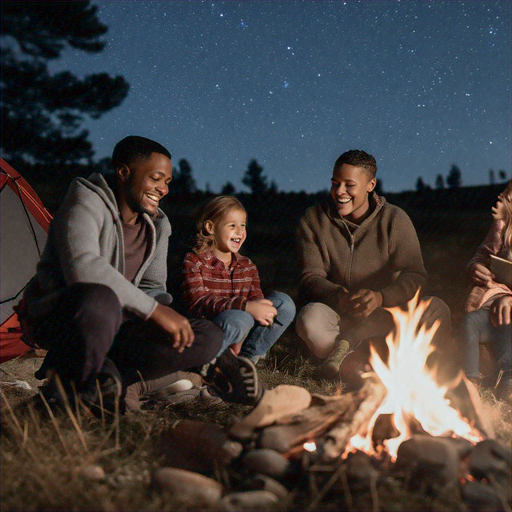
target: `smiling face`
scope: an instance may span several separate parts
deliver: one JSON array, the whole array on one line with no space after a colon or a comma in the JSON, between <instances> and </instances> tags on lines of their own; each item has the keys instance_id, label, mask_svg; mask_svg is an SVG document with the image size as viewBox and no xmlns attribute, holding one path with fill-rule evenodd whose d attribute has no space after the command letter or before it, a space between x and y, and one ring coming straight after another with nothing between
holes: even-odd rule
<instances>
[{"instance_id":1,"label":"smiling face","mask_svg":"<svg viewBox=\"0 0 512 512\"><path fill-rule=\"evenodd\" d=\"M376 182L376 178L370 178L367 171L362 167L358 167L344 163L340 167L334 168L331 180L331 188L330 193L339 215L351 222L358 223L367 212L369 208L369 201L368 194L375 188Z\"/></svg>"},{"instance_id":2,"label":"smiling face","mask_svg":"<svg viewBox=\"0 0 512 512\"><path fill-rule=\"evenodd\" d=\"M212 250L213 254L219 259L225 263L231 262L231 255L239 251L247 236L246 229L246 221L247 217L245 211L238 209L231 209L215 223L210 222L207 226L208 231L214 235L215 240L215 244Z\"/></svg>"},{"instance_id":3,"label":"smiling face","mask_svg":"<svg viewBox=\"0 0 512 512\"><path fill-rule=\"evenodd\" d=\"M135 223L140 213L146 213L151 216L156 216L160 200L169 193L169 185L172 179L172 162L167 156L157 153L152 153L148 159L140 158L128 166L124 165L116 170L120 184L117 198L123 220L128 223Z\"/></svg>"}]
</instances>

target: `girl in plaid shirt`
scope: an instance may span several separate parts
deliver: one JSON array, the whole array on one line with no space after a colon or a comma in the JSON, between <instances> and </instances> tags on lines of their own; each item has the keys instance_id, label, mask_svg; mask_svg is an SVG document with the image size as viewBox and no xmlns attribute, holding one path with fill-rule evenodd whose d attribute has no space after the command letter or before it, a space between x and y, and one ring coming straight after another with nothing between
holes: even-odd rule
<instances>
[{"instance_id":1,"label":"girl in plaid shirt","mask_svg":"<svg viewBox=\"0 0 512 512\"><path fill-rule=\"evenodd\" d=\"M198 222L198 233L193 251L186 254L183 265L184 280L183 285L185 303L191 316L210 319L222 328L225 334L221 353L230 346L235 352L256 362L271 348L295 317L295 304L289 296L281 292L271 292L265 297L261 289L258 271L253 262L245 256L238 254L247 236L246 228L247 212L238 199L230 196L218 196L210 201L204 208Z\"/></svg>"}]
</instances>

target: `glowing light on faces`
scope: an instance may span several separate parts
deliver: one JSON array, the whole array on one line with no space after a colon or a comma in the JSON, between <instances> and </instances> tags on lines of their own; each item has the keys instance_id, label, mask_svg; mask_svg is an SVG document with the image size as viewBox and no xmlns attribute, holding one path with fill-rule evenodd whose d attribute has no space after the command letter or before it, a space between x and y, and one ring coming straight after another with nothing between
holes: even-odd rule
<instances>
[{"instance_id":1,"label":"glowing light on faces","mask_svg":"<svg viewBox=\"0 0 512 512\"><path fill-rule=\"evenodd\" d=\"M232 209L224 215L221 219L217 221L213 227L213 232L215 239L215 246L212 252L222 261L230 261L232 253L237 253L243 244L247 236L246 229L246 213L239 209Z\"/></svg>"},{"instance_id":2,"label":"glowing light on faces","mask_svg":"<svg viewBox=\"0 0 512 512\"><path fill-rule=\"evenodd\" d=\"M331 189L330 193L339 215L352 222L356 222L368 212L369 204L368 194L374 189L376 182L376 178L370 179L367 172L364 168L347 164L343 164L342 166L334 169L331 181Z\"/></svg>"}]
</instances>

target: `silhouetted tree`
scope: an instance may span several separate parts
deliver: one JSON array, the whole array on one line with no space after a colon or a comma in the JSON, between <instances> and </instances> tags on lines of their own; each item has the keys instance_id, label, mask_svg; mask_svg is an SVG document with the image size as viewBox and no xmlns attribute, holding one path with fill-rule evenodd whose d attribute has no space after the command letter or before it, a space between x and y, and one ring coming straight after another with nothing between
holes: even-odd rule
<instances>
[{"instance_id":1,"label":"silhouetted tree","mask_svg":"<svg viewBox=\"0 0 512 512\"><path fill-rule=\"evenodd\" d=\"M1 145L4 157L9 159L14 165L25 170L35 169L66 173L78 164L91 164L94 152L89 139L89 132L81 127L85 114L95 119L120 104L126 96L129 86L122 76L111 77L105 72L78 78L68 71L49 74L47 63L60 57L62 51L69 47L91 53L101 52L105 45L104 36L108 29L97 17L97 8L88 1L64 1L60 2L7 0L2 2L1 67L1 95L0 104L3 135Z\"/></svg>"},{"instance_id":2,"label":"silhouetted tree","mask_svg":"<svg viewBox=\"0 0 512 512\"><path fill-rule=\"evenodd\" d=\"M446 183L449 188L457 188L461 186L462 182L461 176L462 174L460 169L457 165L453 164L452 165L449 171L446 179Z\"/></svg>"},{"instance_id":3,"label":"silhouetted tree","mask_svg":"<svg viewBox=\"0 0 512 512\"><path fill-rule=\"evenodd\" d=\"M492 185L496 184L495 183L495 174L493 169L491 168L489 171L489 183Z\"/></svg>"},{"instance_id":4,"label":"silhouetted tree","mask_svg":"<svg viewBox=\"0 0 512 512\"><path fill-rule=\"evenodd\" d=\"M263 174L263 167L258 164L257 160L252 159L249 163L246 171L242 180L242 183L249 188L252 194L257 195L265 194L268 190L267 179Z\"/></svg>"},{"instance_id":5,"label":"silhouetted tree","mask_svg":"<svg viewBox=\"0 0 512 512\"><path fill-rule=\"evenodd\" d=\"M504 170L500 170L499 169L498 174L500 181L503 181L507 179L507 175L505 171Z\"/></svg>"},{"instance_id":6,"label":"silhouetted tree","mask_svg":"<svg viewBox=\"0 0 512 512\"><path fill-rule=\"evenodd\" d=\"M236 191L236 190L233 184L229 181L222 187L221 191L221 195L234 195Z\"/></svg>"},{"instance_id":7,"label":"silhouetted tree","mask_svg":"<svg viewBox=\"0 0 512 512\"><path fill-rule=\"evenodd\" d=\"M445 188L445 185L443 176L440 174L438 174L436 178L436 180L435 185L436 189L440 190Z\"/></svg>"},{"instance_id":8,"label":"silhouetted tree","mask_svg":"<svg viewBox=\"0 0 512 512\"><path fill-rule=\"evenodd\" d=\"M417 178L416 185L416 190L417 192L421 192L428 188L424 181L422 177L421 176Z\"/></svg>"},{"instance_id":9,"label":"silhouetted tree","mask_svg":"<svg viewBox=\"0 0 512 512\"><path fill-rule=\"evenodd\" d=\"M190 163L185 159L180 159L178 163L178 169L174 169L173 176L172 185L170 189L173 195L192 194L197 190L195 179L193 178L192 169Z\"/></svg>"},{"instance_id":10,"label":"silhouetted tree","mask_svg":"<svg viewBox=\"0 0 512 512\"><path fill-rule=\"evenodd\" d=\"M270 184L270 186L268 190L271 194L277 194L278 192L278 188L277 184L273 179Z\"/></svg>"}]
</instances>

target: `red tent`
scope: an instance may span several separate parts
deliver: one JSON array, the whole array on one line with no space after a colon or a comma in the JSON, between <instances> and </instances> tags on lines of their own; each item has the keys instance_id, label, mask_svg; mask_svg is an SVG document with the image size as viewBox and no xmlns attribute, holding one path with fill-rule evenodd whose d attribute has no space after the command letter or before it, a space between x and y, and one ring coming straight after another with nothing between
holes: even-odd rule
<instances>
[{"instance_id":1,"label":"red tent","mask_svg":"<svg viewBox=\"0 0 512 512\"><path fill-rule=\"evenodd\" d=\"M24 289L35 273L36 266L45 244L52 215L44 206L34 190L30 186L23 177L6 162L0 158L0 272L1 301L0 314L0 363L9 360L31 349L21 341L21 331L18 320L13 308L20 300Z\"/></svg>"}]
</instances>

